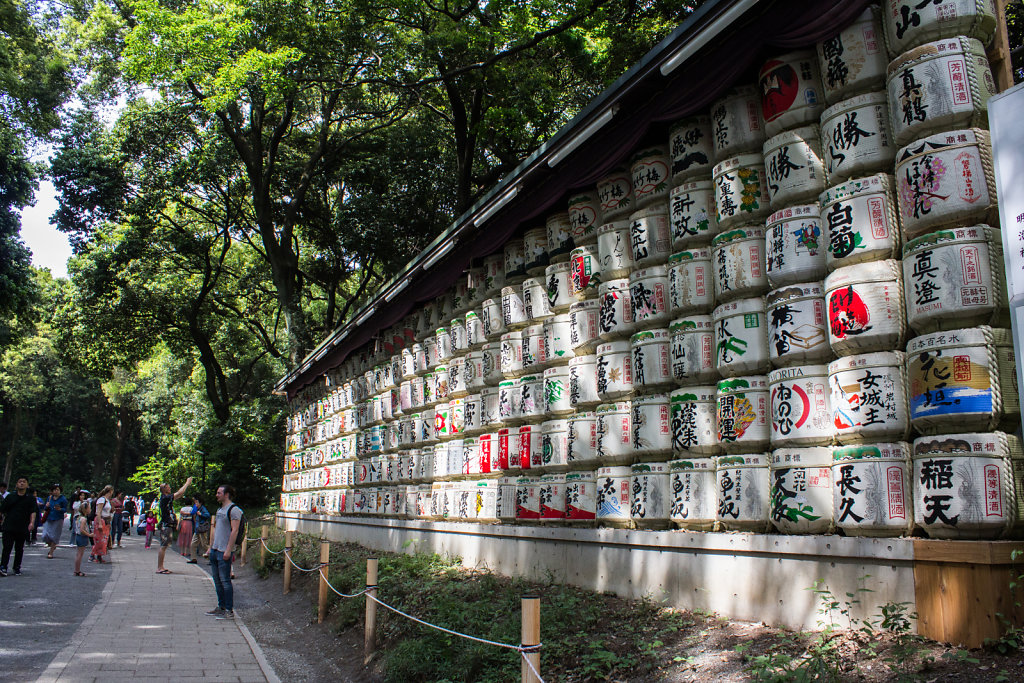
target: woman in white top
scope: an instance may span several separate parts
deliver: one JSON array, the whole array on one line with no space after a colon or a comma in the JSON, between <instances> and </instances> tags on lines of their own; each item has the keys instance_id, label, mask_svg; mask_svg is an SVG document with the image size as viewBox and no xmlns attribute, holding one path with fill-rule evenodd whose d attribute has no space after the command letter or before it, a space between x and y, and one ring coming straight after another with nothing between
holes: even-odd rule
<instances>
[{"instance_id":1,"label":"woman in white top","mask_svg":"<svg viewBox=\"0 0 1024 683\"><path fill-rule=\"evenodd\" d=\"M108 550L108 545L110 533L110 523L113 513L109 498L113 491L112 485L106 485L96 500L96 512L93 531L94 539L93 554L97 563L103 563Z\"/></svg>"}]
</instances>

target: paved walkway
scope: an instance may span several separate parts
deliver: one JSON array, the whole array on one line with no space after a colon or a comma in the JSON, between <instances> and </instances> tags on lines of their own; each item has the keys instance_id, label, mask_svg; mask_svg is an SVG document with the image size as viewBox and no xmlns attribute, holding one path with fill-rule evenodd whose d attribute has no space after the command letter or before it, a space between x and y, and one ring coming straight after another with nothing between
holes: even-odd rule
<instances>
[{"instance_id":1,"label":"paved walkway","mask_svg":"<svg viewBox=\"0 0 1024 683\"><path fill-rule=\"evenodd\" d=\"M197 680L273 683L280 682L241 620L217 620L203 613L216 605L214 586L203 564L189 565L172 547L167 550L165 565L174 574L156 575L157 548L145 549L141 538L124 537L124 548L111 550L113 564L109 567L109 577L99 600L84 619L66 646L58 653L38 680L45 683L78 682ZM108 569L83 561L83 570L92 575L84 579L71 576L70 568L61 584L73 590L77 582L102 581Z\"/></svg>"}]
</instances>

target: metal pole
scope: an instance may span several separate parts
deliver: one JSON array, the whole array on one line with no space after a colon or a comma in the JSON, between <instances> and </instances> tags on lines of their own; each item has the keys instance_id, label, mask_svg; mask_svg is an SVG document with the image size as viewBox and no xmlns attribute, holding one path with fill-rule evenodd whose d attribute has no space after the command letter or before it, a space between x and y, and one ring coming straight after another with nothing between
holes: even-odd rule
<instances>
[{"instance_id":1,"label":"metal pole","mask_svg":"<svg viewBox=\"0 0 1024 683\"><path fill-rule=\"evenodd\" d=\"M526 647L536 646L540 644L540 598L536 596L523 596L521 600L521 646ZM524 660L521 664L521 677L522 683L540 683L536 676ZM540 672L540 651L533 651L522 655L531 663L539 675Z\"/></svg>"},{"instance_id":2,"label":"metal pole","mask_svg":"<svg viewBox=\"0 0 1024 683\"><path fill-rule=\"evenodd\" d=\"M367 571L366 590L367 594L365 610L364 655L364 666L369 664L375 653L376 603L370 596L376 597L377 591L378 567L378 558L372 557L367 559Z\"/></svg>"}]
</instances>

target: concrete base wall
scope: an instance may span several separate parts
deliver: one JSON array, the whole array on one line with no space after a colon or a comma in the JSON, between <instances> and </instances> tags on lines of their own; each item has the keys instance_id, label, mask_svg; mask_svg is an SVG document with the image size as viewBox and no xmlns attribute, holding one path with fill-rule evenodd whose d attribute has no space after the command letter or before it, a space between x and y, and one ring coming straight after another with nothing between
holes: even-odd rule
<instances>
[{"instance_id":1,"label":"concrete base wall","mask_svg":"<svg viewBox=\"0 0 1024 683\"><path fill-rule=\"evenodd\" d=\"M465 567L489 569L501 574L543 581L547 579L631 598L646 597L679 608L712 610L726 617L795 628L817 628L821 619L818 598L809 589L819 579L842 601L862 587L873 591L860 594L852 615L859 618L878 614L881 605L894 601L915 605L914 556L913 539L875 539L832 536L792 536L745 533L708 533L529 526L511 526L285 513L277 513L278 527L337 541L352 542L376 550L460 557Z\"/></svg>"}]
</instances>

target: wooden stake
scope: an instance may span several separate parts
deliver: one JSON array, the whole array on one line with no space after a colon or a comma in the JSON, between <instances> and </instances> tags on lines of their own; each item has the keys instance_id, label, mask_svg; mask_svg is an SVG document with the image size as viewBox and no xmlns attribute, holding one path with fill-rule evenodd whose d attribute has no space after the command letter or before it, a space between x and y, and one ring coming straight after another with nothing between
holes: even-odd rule
<instances>
[{"instance_id":1,"label":"wooden stake","mask_svg":"<svg viewBox=\"0 0 1024 683\"><path fill-rule=\"evenodd\" d=\"M376 597L377 591L378 567L378 558L372 557L367 559L367 581L366 586L367 594L365 610L364 657L364 666L369 664L375 653L376 603L370 596Z\"/></svg>"},{"instance_id":2,"label":"wooden stake","mask_svg":"<svg viewBox=\"0 0 1024 683\"><path fill-rule=\"evenodd\" d=\"M289 559L292 547L292 531L285 531L285 542L283 576L283 594L287 594L290 592L291 572L292 568Z\"/></svg>"},{"instance_id":3,"label":"wooden stake","mask_svg":"<svg viewBox=\"0 0 1024 683\"><path fill-rule=\"evenodd\" d=\"M265 568L267 552L266 547L266 542L268 538L268 526L264 524L261 528L261 538L263 542L260 545L260 563L261 569Z\"/></svg>"},{"instance_id":4,"label":"wooden stake","mask_svg":"<svg viewBox=\"0 0 1024 683\"><path fill-rule=\"evenodd\" d=\"M1012 58L1009 45L1006 18L1006 10L1007 0L996 0L995 6L996 10L997 26L993 41L987 55L989 59L992 72L998 92L1003 92L1014 85Z\"/></svg>"},{"instance_id":5,"label":"wooden stake","mask_svg":"<svg viewBox=\"0 0 1024 683\"><path fill-rule=\"evenodd\" d=\"M524 647L540 645L540 598L535 596L523 596L521 600L521 643ZM524 660L521 664L521 677L522 683L539 683L539 680ZM540 651L535 651L524 654L538 674L540 673Z\"/></svg>"},{"instance_id":6,"label":"wooden stake","mask_svg":"<svg viewBox=\"0 0 1024 683\"><path fill-rule=\"evenodd\" d=\"M322 540L320 551L320 573L318 603L318 623L323 623L326 616L328 597L328 587L327 576L328 572L327 565L329 561L330 543L326 540Z\"/></svg>"}]
</instances>

